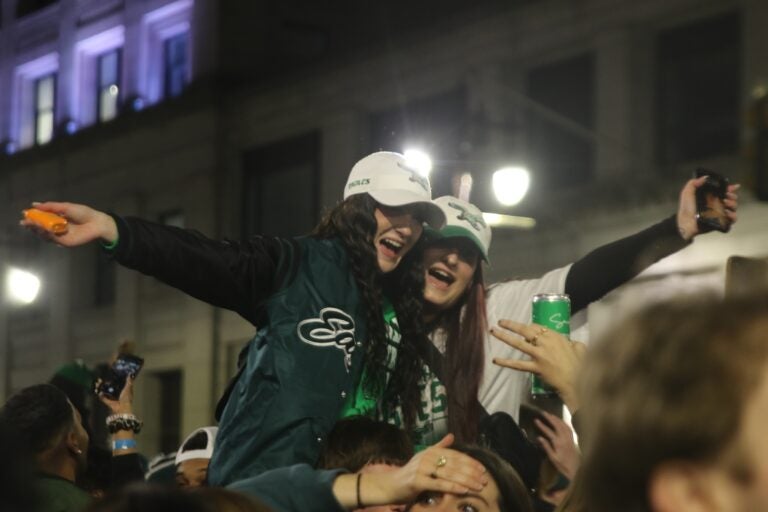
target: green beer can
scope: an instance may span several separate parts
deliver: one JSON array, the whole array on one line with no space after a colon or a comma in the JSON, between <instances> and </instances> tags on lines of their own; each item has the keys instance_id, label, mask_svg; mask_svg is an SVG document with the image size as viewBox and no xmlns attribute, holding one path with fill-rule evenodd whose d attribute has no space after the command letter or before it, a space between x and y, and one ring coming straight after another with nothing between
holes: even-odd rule
<instances>
[{"instance_id":1,"label":"green beer can","mask_svg":"<svg viewBox=\"0 0 768 512\"><path fill-rule=\"evenodd\" d=\"M532 300L532 322L569 337L570 335L570 299L568 295L564 294L551 294L547 293L535 295ZM531 397L536 398L550 397L556 395L556 390L549 385L540 377L531 373Z\"/></svg>"}]
</instances>

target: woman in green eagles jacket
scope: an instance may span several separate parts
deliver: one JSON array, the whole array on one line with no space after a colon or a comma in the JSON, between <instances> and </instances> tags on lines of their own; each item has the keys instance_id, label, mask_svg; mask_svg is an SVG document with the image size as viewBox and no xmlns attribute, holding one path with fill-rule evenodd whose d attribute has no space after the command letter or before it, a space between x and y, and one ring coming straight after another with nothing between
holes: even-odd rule
<instances>
[{"instance_id":1,"label":"woman in green eagles jacket","mask_svg":"<svg viewBox=\"0 0 768 512\"><path fill-rule=\"evenodd\" d=\"M421 359L414 345L407 342L398 347L401 331L406 341L416 340L421 328L421 295L424 276L418 264L407 259L422 233L422 221L439 229L444 221L443 211L431 203L430 182L410 168L402 155L380 151L364 158L353 167L345 188L344 201L328 214L312 236L295 238L254 237L246 242L214 241L196 232L132 218L109 215L83 205L49 202L32 206L67 217L69 230L62 235L43 234L59 245L73 247L99 239L119 263L155 277L205 302L235 311L259 328L256 336L250 343L239 374L230 387L222 409L216 450L208 473L213 485L223 485L273 468L303 462L314 463L324 437L342 413L360 405L352 398L362 396L374 402L397 401L404 405L406 422L413 422L419 398L417 385ZM357 392L364 372L366 393ZM35 228L28 220L21 224Z\"/></svg>"}]
</instances>

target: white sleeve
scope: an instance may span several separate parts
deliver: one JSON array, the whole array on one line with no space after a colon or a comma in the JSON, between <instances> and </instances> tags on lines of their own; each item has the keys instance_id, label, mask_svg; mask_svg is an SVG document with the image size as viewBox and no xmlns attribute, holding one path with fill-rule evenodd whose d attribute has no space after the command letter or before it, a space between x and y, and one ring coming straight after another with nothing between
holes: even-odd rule
<instances>
[{"instance_id":1,"label":"white sleeve","mask_svg":"<svg viewBox=\"0 0 768 512\"><path fill-rule=\"evenodd\" d=\"M484 372L479 392L479 400L489 414L499 411L507 412L517 420L521 398L527 389L530 374L498 366L492 363L494 358L517 359L528 358L523 353L510 347L487 332L485 336L485 359ZM486 301L487 316L489 328L498 324L500 319L507 319L522 323L530 323L532 311L532 299L534 295L542 293L563 293L565 289L565 281L570 269L569 265L552 271L537 279L508 281L492 285L489 289Z\"/></svg>"}]
</instances>

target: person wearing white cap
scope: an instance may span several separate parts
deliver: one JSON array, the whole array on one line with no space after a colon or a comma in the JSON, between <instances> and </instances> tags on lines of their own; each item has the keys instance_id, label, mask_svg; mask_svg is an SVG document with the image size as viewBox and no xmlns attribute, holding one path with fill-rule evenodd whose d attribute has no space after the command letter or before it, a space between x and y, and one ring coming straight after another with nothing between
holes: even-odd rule
<instances>
[{"instance_id":1,"label":"person wearing white cap","mask_svg":"<svg viewBox=\"0 0 768 512\"><path fill-rule=\"evenodd\" d=\"M71 247L98 240L118 263L153 276L201 300L237 312L259 329L242 356L240 370L218 405L219 429L216 448L208 473L211 485L223 485L273 468L301 462L314 463L323 440L353 396L365 395L375 405L385 399L401 401L414 416L419 398L416 386L420 365L418 351L409 343L421 333L421 276L406 259L422 233L424 222L438 230L444 222L444 213L432 203L430 183L409 166L402 154L380 151L362 159L353 167L344 191L344 200L329 212L310 236L294 238L254 237L242 243L212 240L197 232L133 218L107 214L82 205L55 202L33 203L33 207L65 217L69 224L64 234L41 233L56 244ZM23 220L21 225L40 232L31 221Z\"/></svg>"},{"instance_id":2,"label":"person wearing white cap","mask_svg":"<svg viewBox=\"0 0 768 512\"><path fill-rule=\"evenodd\" d=\"M179 487L189 488L206 486L209 464L214 452L215 444L218 428L214 426L198 428L188 436L181 445L175 456L176 476L176 482Z\"/></svg>"},{"instance_id":3,"label":"person wearing white cap","mask_svg":"<svg viewBox=\"0 0 768 512\"><path fill-rule=\"evenodd\" d=\"M632 278L653 263L685 247L702 232L697 224L695 191L706 180L700 178L689 180L681 190L677 214L640 232L598 248L574 263L551 271L536 279L503 281L485 288L482 261L487 262L491 241L491 230L477 207L465 201L448 196L433 200L446 214L446 226L440 230L427 229L423 262L425 274L424 313L431 340L437 352L430 357L437 363L425 366L420 384L421 405L415 430L418 443L424 446L435 442L448 432L454 433L460 442L473 442L477 439L479 421L488 414L504 412L518 420L520 402L529 389L529 372L548 372L559 379L562 388L572 390L572 372L566 372L566 356L555 362L544 346L562 348L552 331L540 335L539 328L531 325L531 299L537 293L564 293L570 296L573 315L584 310L591 303ZM737 185L730 185L724 202L730 219L735 223L738 204ZM573 409L575 405L573 393L567 392L560 397ZM402 412L396 409L384 412L396 423ZM529 342L538 335L549 337L536 346ZM579 315L571 324L582 322L585 315ZM552 369L559 364L563 375Z\"/></svg>"}]
</instances>

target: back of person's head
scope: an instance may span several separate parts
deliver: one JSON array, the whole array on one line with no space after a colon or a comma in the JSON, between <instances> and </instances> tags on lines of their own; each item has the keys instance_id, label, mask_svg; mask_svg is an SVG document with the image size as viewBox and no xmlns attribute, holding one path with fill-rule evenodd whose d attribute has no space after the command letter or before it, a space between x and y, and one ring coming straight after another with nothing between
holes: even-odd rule
<instances>
[{"instance_id":1,"label":"back of person's head","mask_svg":"<svg viewBox=\"0 0 768 512\"><path fill-rule=\"evenodd\" d=\"M489 476L493 479L499 491L498 505L500 512L533 512L533 505L528 490L516 470L496 453L489 449L475 445L467 445L457 444L450 447L451 449L465 453L482 464L487 471Z\"/></svg>"},{"instance_id":2,"label":"back of person's head","mask_svg":"<svg viewBox=\"0 0 768 512\"><path fill-rule=\"evenodd\" d=\"M589 351L582 374L582 394L585 398L581 416L584 457L581 469L586 507L590 512L641 511L660 510L653 504L658 476L673 474L659 471L670 468L718 468L738 482L748 482L752 475L750 447L741 446L740 431L748 404L760 385L765 385L768 359L768 295L722 301L716 298L680 299L651 306L621 324Z\"/></svg>"},{"instance_id":3,"label":"back of person's head","mask_svg":"<svg viewBox=\"0 0 768 512\"><path fill-rule=\"evenodd\" d=\"M210 460L213 455L218 428L214 426L197 428L183 441L175 457L177 484L182 487L197 487L207 485L207 473Z\"/></svg>"},{"instance_id":4,"label":"back of person's head","mask_svg":"<svg viewBox=\"0 0 768 512\"><path fill-rule=\"evenodd\" d=\"M406 463L413 455L413 446L407 434L401 429L390 424L361 416L356 416L339 420L326 437L326 443L317 464L318 469L344 468L352 472L357 472L368 464L386 464L396 466L400 466Z\"/></svg>"},{"instance_id":5,"label":"back of person's head","mask_svg":"<svg viewBox=\"0 0 768 512\"><path fill-rule=\"evenodd\" d=\"M18 438L27 450L35 456L53 447L62 436L71 429L75 420L72 406L63 392L51 384L39 384L22 389L10 397L0 412L0 417L4 423L17 432Z\"/></svg>"},{"instance_id":6,"label":"back of person's head","mask_svg":"<svg viewBox=\"0 0 768 512\"><path fill-rule=\"evenodd\" d=\"M166 512L173 511L196 512L269 512L270 509L247 496L226 489L202 488L190 490L183 490L171 487L146 483L133 483L107 495L104 499L92 503L86 512Z\"/></svg>"}]
</instances>

